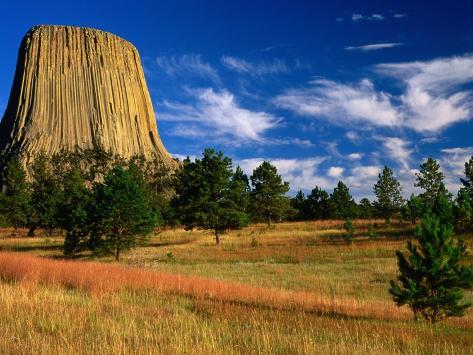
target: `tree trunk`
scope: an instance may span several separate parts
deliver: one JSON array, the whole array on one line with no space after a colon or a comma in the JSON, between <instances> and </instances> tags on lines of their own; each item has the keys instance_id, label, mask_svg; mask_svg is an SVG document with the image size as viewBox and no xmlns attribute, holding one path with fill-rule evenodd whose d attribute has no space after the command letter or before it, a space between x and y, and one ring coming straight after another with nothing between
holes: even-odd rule
<instances>
[{"instance_id":1,"label":"tree trunk","mask_svg":"<svg viewBox=\"0 0 473 355\"><path fill-rule=\"evenodd\" d=\"M34 237L36 228L37 227L33 226L29 228L27 235L29 237Z\"/></svg>"},{"instance_id":2,"label":"tree trunk","mask_svg":"<svg viewBox=\"0 0 473 355\"><path fill-rule=\"evenodd\" d=\"M119 261L120 253L120 249L121 248L117 247L115 255L115 260L118 261Z\"/></svg>"},{"instance_id":3,"label":"tree trunk","mask_svg":"<svg viewBox=\"0 0 473 355\"><path fill-rule=\"evenodd\" d=\"M220 240L219 231L215 230L215 236L216 244L218 245L220 244Z\"/></svg>"}]
</instances>

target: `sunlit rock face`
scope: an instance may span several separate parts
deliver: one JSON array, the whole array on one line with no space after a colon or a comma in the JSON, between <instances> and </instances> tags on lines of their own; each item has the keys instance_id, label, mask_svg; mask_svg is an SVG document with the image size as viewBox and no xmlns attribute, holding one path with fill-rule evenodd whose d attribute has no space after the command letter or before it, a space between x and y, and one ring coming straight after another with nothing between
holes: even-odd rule
<instances>
[{"instance_id":1,"label":"sunlit rock face","mask_svg":"<svg viewBox=\"0 0 473 355\"><path fill-rule=\"evenodd\" d=\"M34 26L25 36L20 47L14 80L7 108L0 125L0 149L3 154L16 153L28 165L40 151L50 155L63 149L88 148L98 147L126 157L139 154L149 157L155 155L170 167L176 164L163 146L158 133L155 116L138 52L132 44L113 34L94 29L66 26Z\"/></svg>"}]
</instances>

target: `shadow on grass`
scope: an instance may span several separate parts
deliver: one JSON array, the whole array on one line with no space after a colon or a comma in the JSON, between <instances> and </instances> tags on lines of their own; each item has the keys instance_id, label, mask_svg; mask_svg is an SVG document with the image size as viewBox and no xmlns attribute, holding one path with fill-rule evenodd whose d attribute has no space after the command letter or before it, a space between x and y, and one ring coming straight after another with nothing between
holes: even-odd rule
<instances>
[{"instance_id":1,"label":"shadow on grass","mask_svg":"<svg viewBox=\"0 0 473 355\"><path fill-rule=\"evenodd\" d=\"M16 245L8 246L2 245L4 246L0 246L0 251L7 251L20 252L41 251L54 251L63 250L63 245Z\"/></svg>"}]
</instances>

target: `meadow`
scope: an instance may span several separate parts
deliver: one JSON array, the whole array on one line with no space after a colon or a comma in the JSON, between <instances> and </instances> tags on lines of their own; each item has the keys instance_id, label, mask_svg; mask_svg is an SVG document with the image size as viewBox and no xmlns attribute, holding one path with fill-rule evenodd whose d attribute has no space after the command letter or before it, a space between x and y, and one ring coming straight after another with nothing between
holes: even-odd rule
<instances>
[{"instance_id":1,"label":"meadow","mask_svg":"<svg viewBox=\"0 0 473 355\"><path fill-rule=\"evenodd\" d=\"M460 354L473 353L473 309L462 318L452 318L434 325L414 320L408 308L395 306L388 292L389 280L394 279L397 271L395 250L405 249L406 241L414 233L411 224L396 221L386 228L381 220L355 221L357 233L354 244L347 246L343 240L343 221L329 221L281 223L273 226L255 225L223 235L221 245L217 246L210 232L167 229L156 231L147 245L125 253L119 264L112 257L94 258L87 254L70 261L62 256L62 237L39 233L33 238L24 237L24 230L0 229L0 353L36 354L67 353L287 353L365 353ZM379 225L379 239L368 239L368 222ZM473 236L467 234L466 241L472 250ZM465 298L473 302L473 292L466 292ZM473 264L471 251L465 262Z\"/></svg>"}]
</instances>

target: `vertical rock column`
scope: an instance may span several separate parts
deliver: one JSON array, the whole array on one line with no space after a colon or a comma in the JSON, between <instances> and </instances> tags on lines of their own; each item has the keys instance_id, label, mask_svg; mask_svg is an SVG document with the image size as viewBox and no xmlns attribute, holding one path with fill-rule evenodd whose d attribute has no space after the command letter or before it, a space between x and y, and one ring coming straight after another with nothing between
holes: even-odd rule
<instances>
[{"instance_id":1,"label":"vertical rock column","mask_svg":"<svg viewBox=\"0 0 473 355\"><path fill-rule=\"evenodd\" d=\"M65 26L35 26L24 36L20 47L14 80L7 108L0 125L0 150L4 153L18 152L22 160L27 164L40 152L52 154L62 149L87 148L98 147L126 157L140 154L150 158L154 153L169 166L176 165L164 147L158 134L155 116L138 52L132 44L115 35L94 29Z\"/></svg>"}]
</instances>

